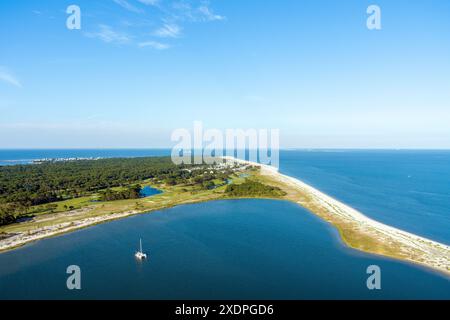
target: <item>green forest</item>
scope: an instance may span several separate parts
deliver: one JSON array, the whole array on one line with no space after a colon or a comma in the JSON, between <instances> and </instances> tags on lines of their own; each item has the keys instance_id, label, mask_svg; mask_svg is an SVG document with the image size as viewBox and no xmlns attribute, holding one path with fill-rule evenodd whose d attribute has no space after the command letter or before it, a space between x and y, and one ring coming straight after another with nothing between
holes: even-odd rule
<instances>
[{"instance_id":1,"label":"green forest","mask_svg":"<svg viewBox=\"0 0 450 320\"><path fill-rule=\"evenodd\" d=\"M266 185L256 181L247 181L243 183L236 185L234 184L228 185L225 192L230 196L235 197L277 197L284 196L285 192L280 189L281 188Z\"/></svg>"},{"instance_id":2,"label":"green forest","mask_svg":"<svg viewBox=\"0 0 450 320\"><path fill-rule=\"evenodd\" d=\"M100 192L100 196L99 200L102 201L112 201L130 199L137 199L141 197L141 193L142 187L139 185L133 185L128 187L124 190L118 191L114 191L110 189L108 189L104 192Z\"/></svg>"},{"instance_id":3,"label":"green forest","mask_svg":"<svg viewBox=\"0 0 450 320\"><path fill-rule=\"evenodd\" d=\"M100 201L108 201L138 198L141 188L138 184L144 180L150 179L170 185L187 184L195 184L205 188L210 186L213 179L227 179L227 173L209 172L205 173L201 166L185 165L178 165L173 164L170 157L143 157L141 158L119 158L92 160L46 162L39 164L8 166L0 167L0 225L13 223L20 217L27 214L32 206L50 203L84 196L99 193ZM114 191L110 189L123 186L123 191Z\"/></svg>"}]
</instances>

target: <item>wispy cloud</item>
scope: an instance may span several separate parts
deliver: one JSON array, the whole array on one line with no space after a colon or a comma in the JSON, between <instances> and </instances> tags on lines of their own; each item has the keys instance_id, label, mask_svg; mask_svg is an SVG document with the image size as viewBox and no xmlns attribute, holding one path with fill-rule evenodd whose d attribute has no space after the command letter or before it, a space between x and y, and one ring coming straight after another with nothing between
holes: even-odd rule
<instances>
[{"instance_id":1,"label":"wispy cloud","mask_svg":"<svg viewBox=\"0 0 450 320\"><path fill-rule=\"evenodd\" d=\"M204 19L208 21L221 21L226 19L225 17L214 13L208 6L204 5L203 5L199 7L198 10Z\"/></svg>"},{"instance_id":2,"label":"wispy cloud","mask_svg":"<svg viewBox=\"0 0 450 320\"><path fill-rule=\"evenodd\" d=\"M178 25L174 24L164 24L161 28L157 29L154 33L154 35L159 37L166 38L176 38L180 35L181 31L181 29Z\"/></svg>"},{"instance_id":3,"label":"wispy cloud","mask_svg":"<svg viewBox=\"0 0 450 320\"><path fill-rule=\"evenodd\" d=\"M99 25L99 31L97 32L90 33L86 33L86 36L93 38L97 38L107 43L124 44L129 43L131 39L131 38L128 34L121 32L116 31L111 27L107 25Z\"/></svg>"},{"instance_id":4,"label":"wispy cloud","mask_svg":"<svg viewBox=\"0 0 450 320\"><path fill-rule=\"evenodd\" d=\"M7 68L3 67L0 66L0 81L4 82L11 85L21 88L22 86L20 82Z\"/></svg>"},{"instance_id":5,"label":"wispy cloud","mask_svg":"<svg viewBox=\"0 0 450 320\"><path fill-rule=\"evenodd\" d=\"M137 45L141 48L147 47L151 47L158 50L165 50L170 48L170 45L154 41L149 41L145 42L142 42Z\"/></svg>"},{"instance_id":6,"label":"wispy cloud","mask_svg":"<svg viewBox=\"0 0 450 320\"><path fill-rule=\"evenodd\" d=\"M159 4L159 0L139 0L137 1L146 5L155 6L155 5Z\"/></svg>"},{"instance_id":7,"label":"wispy cloud","mask_svg":"<svg viewBox=\"0 0 450 320\"><path fill-rule=\"evenodd\" d=\"M189 20L187 21L196 22L223 21L226 20L226 17L215 13L210 7L208 2L203 1L199 6L192 5L191 3L184 1L179 1L172 4L172 8L176 13L175 15L180 19Z\"/></svg>"},{"instance_id":8,"label":"wispy cloud","mask_svg":"<svg viewBox=\"0 0 450 320\"><path fill-rule=\"evenodd\" d=\"M205 0L174 0L170 1L154 0L113 0L109 3L113 6L115 4L137 15L127 15L126 20L121 19L118 24L100 24L97 30L86 32L85 35L92 38L96 38L106 43L119 44L128 44L139 47L152 47L159 50L168 49L171 45L157 41L163 39L173 39L180 38L183 30L183 24L190 23L203 23L226 20L226 17L215 13L210 7L209 1ZM143 6L153 7L145 12Z\"/></svg>"},{"instance_id":9,"label":"wispy cloud","mask_svg":"<svg viewBox=\"0 0 450 320\"><path fill-rule=\"evenodd\" d=\"M136 7L128 2L129 1L123 0L113 0L114 2L127 10L132 12L139 13L143 13L143 10L141 9ZM145 3L144 0L142 1L139 2ZM148 2L150 1L148 0L147 0Z\"/></svg>"}]
</instances>

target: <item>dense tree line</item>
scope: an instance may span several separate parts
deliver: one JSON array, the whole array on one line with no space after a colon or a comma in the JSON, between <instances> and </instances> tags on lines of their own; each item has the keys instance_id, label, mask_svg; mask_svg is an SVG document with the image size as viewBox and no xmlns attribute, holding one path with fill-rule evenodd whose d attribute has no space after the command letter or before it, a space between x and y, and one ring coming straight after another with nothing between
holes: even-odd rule
<instances>
[{"instance_id":1,"label":"dense tree line","mask_svg":"<svg viewBox=\"0 0 450 320\"><path fill-rule=\"evenodd\" d=\"M105 191L100 193L100 196L99 200L102 201L112 201L130 199L137 199L141 197L141 193L142 187L139 185L128 186L125 190L116 191L109 189Z\"/></svg>"},{"instance_id":2,"label":"dense tree line","mask_svg":"<svg viewBox=\"0 0 450 320\"><path fill-rule=\"evenodd\" d=\"M83 196L114 187L128 186L133 183L152 178L165 182L172 179L177 181L191 178L184 169L185 166L175 166L169 157L148 157L146 158L120 158L93 160L46 162L39 164L8 166L0 167L0 225L12 223L21 216L27 214L30 207ZM134 191L127 188L126 192L115 194L109 193L106 198L131 198L135 196Z\"/></svg>"},{"instance_id":3,"label":"dense tree line","mask_svg":"<svg viewBox=\"0 0 450 320\"><path fill-rule=\"evenodd\" d=\"M16 221L16 220L20 215L23 211L25 209L21 206L16 204L10 203L6 204L0 204L0 225L3 225L10 224Z\"/></svg>"},{"instance_id":4,"label":"dense tree line","mask_svg":"<svg viewBox=\"0 0 450 320\"><path fill-rule=\"evenodd\" d=\"M92 160L46 162L39 164L8 166L0 167L0 225L14 223L19 216L27 214L32 206L47 204L48 207L54 202L85 196L101 191L100 200L107 201L138 198L140 190L135 186L129 187L144 180L150 179L170 185L184 184L189 185L198 185L203 188L212 188L214 178L226 179L231 171L224 172L206 171L207 166L199 165L178 165L173 164L170 157L144 157L142 158L119 158ZM112 191L116 187L123 187L127 189L120 191Z\"/></svg>"},{"instance_id":5,"label":"dense tree line","mask_svg":"<svg viewBox=\"0 0 450 320\"><path fill-rule=\"evenodd\" d=\"M157 178L162 180L179 177L181 168L174 165L169 157L150 157L148 158L135 158L88 160L60 162L50 162L41 164L10 166L0 167L0 203L20 203L24 205L37 205L64 199L82 196L100 190L109 188L129 185L134 182L150 178Z\"/></svg>"},{"instance_id":6,"label":"dense tree line","mask_svg":"<svg viewBox=\"0 0 450 320\"><path fill-rule=\"evenodd\" d=\"M238 185L234 184L228 185L225 192L230 196L235 197L277 197L285 195L285 192L280 189L281 188L266 185L256 181L247 181L243 183Z\"/></svg>"}]
</instances>

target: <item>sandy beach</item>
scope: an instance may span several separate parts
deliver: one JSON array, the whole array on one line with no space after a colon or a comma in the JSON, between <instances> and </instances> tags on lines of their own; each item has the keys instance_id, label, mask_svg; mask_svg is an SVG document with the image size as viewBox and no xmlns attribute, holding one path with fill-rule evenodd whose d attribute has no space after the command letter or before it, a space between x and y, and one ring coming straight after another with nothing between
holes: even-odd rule
<instances>
[{"instance_id":1,"label":"sandy beach","mask_svg":"<svg viewBox=\"0 0 450 320\"><path fill-rule=\"evenodd\" d=\"M377 222L362 213L297 179L279 173L276 168L252 162L230 158L226 158L227 161L233 161L241 164L261 167L260 176L265 177L269 183L275 183L282 189L288 192L288 196L284 198L300 205L330 223L338 229L342 239L349 247L365 252L406 261L428 267L450 277L450 246ZM123 218L140 213L152 211L148 209L136 210L130 210L91 217L84 216L91 208L86 208L82 210L66 212L61 214L72 217L70 221L35 228L27 232L16 233L0 240L0 251L9 250L31 242L109 221ZM179 204L213 200L215 199L202 199L194 200L187 199ZM40 218L42 222L49 218ZM165 209L163 207L154 209Z\"/></svg>"},{"instance_id":2,"label":"sandy beach","mask_svg":"<svg viewBox=\"0 0 450 320\"><path fill-rule=\"evenodd\" d=\"M39 228L25 234L21 233L14 235L0 241L0 252L18 247L30 242L32 242L57 235L73 231L97 224L104 222L123 218L139 213L138 211L128 211L130 212L118 213L102 216L86 218L75 221L56 224Z\"/></svg>"},{"instance_id":3,"label":"sandy beach","mask_svg":"<svg viewBox=\"0 0 450 320\"><path fill-rule=\"evenodd\" d=\"M377 247L372 248L359 246L357 242L346 241L344 236L344 242L351 247L367 252L404 260L431 268L450 276L450 247L444 244L407 232L384 224L374 220L366 216L362 213L335 199L307 184L297 179L279 173L277 169L273 167L252 162L230 158L226 158L227 161L233 161L261 167L261 174L268 176L284 184L296 189L303 195L309 199L308 203L300 199L296 202L336 226L345 226L345 229L339 228L342 237L348 229L353 233L357 233L364 238L374 239L376 243L382 243L386 246L393 248L391 251L381 250ZM310 209L313 204L314 209Z\"/></svg>"}]
</instances>

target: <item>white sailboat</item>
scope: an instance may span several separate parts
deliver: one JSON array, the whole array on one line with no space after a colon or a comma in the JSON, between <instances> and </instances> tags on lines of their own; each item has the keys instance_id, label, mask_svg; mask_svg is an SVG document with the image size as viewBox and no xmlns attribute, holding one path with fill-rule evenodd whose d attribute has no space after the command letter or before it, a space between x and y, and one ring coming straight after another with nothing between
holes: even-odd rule
<instances>
[{"instance_id":1,"label":"white sailboat","mask_svg":"<svg viewBox=\"0 0 450 320\"><path fill-rule=\"evenodd\" d=\"M142 239L140 239L140 250L135 253L135 257L138 259L143 260L143 259L147 259L147 254L143 252L142 247Z\"/></svg>"}]
</instances>

